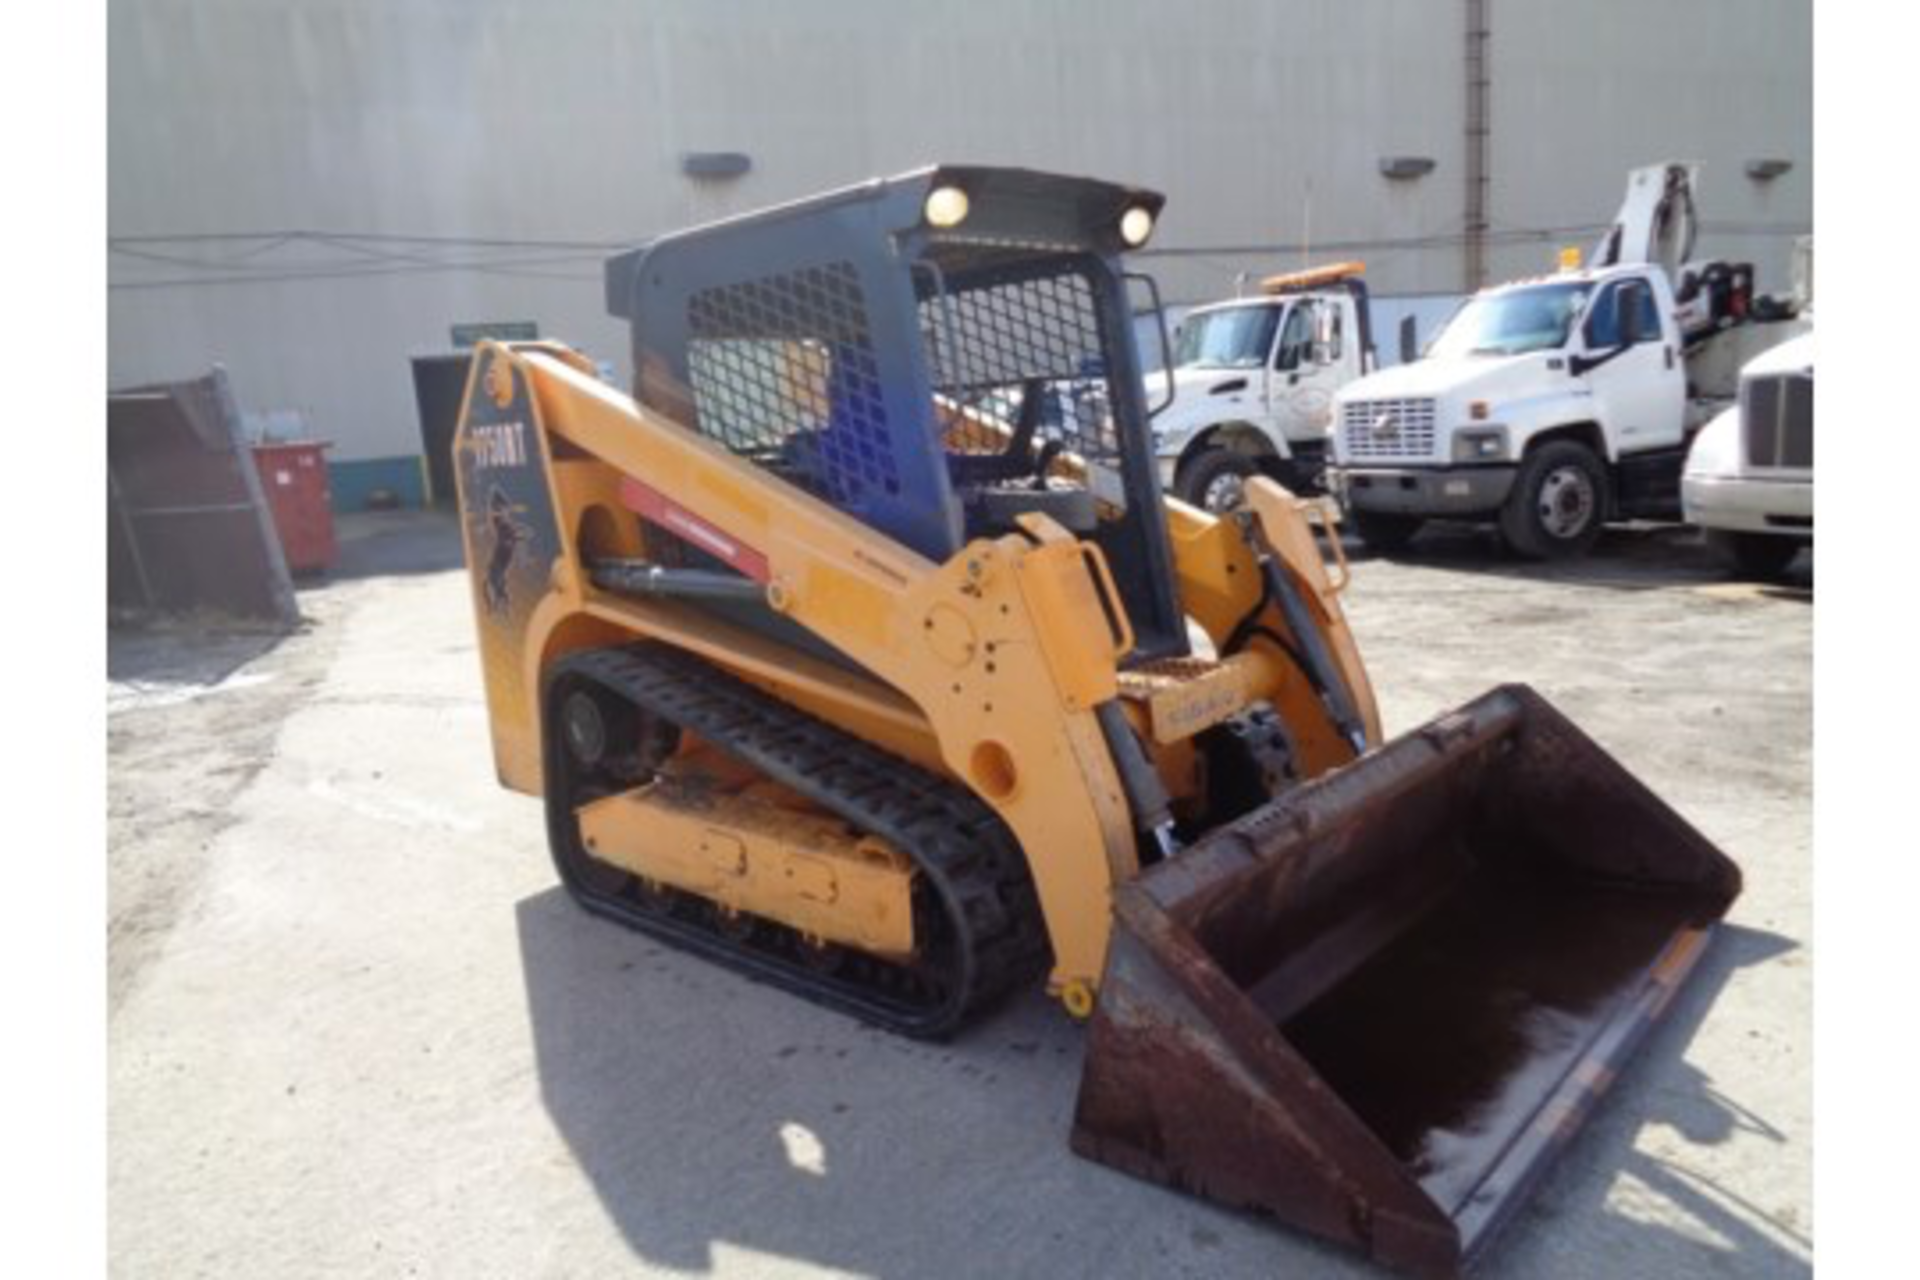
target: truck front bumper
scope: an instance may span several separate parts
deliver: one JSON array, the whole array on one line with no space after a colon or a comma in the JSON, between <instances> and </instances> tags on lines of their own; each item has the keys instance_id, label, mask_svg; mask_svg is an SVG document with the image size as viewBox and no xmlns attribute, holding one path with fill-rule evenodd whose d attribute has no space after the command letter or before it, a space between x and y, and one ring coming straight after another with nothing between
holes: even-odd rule
<instances>
[{"instance_id":1,"label":"truck front bumper","mask_svg":"<svg viewBox=\"0 0 1920 1280\"><path fill-rule=\"evenodd\" d=\"M1682 478L1682 497L1685 520L1702 528L1812 538L1813 526L1813 484L1809 481L1689 474Z\"/></svg>"},{"instance_id":2,"label":"truck front bumper","mask_svg":"<svg viewBox=\"0 0 1920 1280\"><path fill-rule=\"evenodd\" d=\"M1474 516L1492 512L1504 504L1518 469L1510 465L1472 467L1394 468L1368 467L1330 467L1327 472L1329 489L1346 505L1356 510L1420 516Z\"/></svg>"}]
</instances>

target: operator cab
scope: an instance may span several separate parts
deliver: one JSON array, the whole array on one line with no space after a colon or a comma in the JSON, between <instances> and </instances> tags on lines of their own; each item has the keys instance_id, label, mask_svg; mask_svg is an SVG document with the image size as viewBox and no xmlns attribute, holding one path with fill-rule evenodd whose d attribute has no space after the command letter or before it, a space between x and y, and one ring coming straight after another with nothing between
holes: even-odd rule
<instances>
[{"instance_id":1,"label":"operator cab","mask_svg":"<svg viewBox=\"0 0 1920 1280\"><path fill-rule=\"evenodd\" d=\"M932 560L945 562L972 539L1019 532L1021 516L1041 515L1103 548L1136 635L1135 660L1184 655L1189 651L1155 468L1123 252L1145 244L1163 203L1157 192L1017 169L945 166L920 170L670 236L607 264L609 309L632 322L636 399L767 469Z\"/></svg>"}]
</instances>

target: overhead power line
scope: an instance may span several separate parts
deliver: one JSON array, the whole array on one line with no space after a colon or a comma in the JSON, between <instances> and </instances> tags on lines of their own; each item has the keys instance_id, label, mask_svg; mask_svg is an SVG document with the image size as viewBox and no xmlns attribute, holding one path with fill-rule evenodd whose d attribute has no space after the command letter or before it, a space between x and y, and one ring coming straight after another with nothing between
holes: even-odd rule
<instances>
[{"instance_id":1,"label":"overhead power line","mask_svg":"<svg viewBox=\"0 0 1920 1280\"><path fill-rule=\"evenodd\" d=\"M256 232L186 233L109 237L108 250L114 258L167 266L191 274L126 278L110 282L109 289L143 289L344 279L453 272L578 281L598 280L598 272L542 270L547 267L601 260L609 253L634 246L632 241L583 241L406 235L288 229ZM337 256L328 261L260 261L272 252L290 248L322 249ZM207 252L215 246L236 246L229 251Z\"/></svg>"},{"instance_id":2,"label":"overhead power line","mask_svg":"<svg viewBox=\"0 0 1920 1280\"><path fill-rule=\"evenodd\" d=\"M108 237L109 255L189 273L110 281L110 291L284 283L461 272L510 277L586 282L600 279L599 272L554 270L572 264L601 261L610 254L639 247L646 242L450 236L289 229L251 232L201 232ZM1409 236L1319 241L1315 254L1392 253L1462 248L1469 238L1463 230ZM1297 244L1279 243L1168 245L1138 251L1135 257L1172 260L1276 257L1298 252ZM1482 233L1481 243L1498 246L1598 237L1610 224L1572 224L1546 227L1500 227ZM1701 234L1754 237L1791 237L1809 234L1812 227L1804 223L1702 222ZM261 261L270 254L297 246L316 247L342 255L333 261L295 264ZM212 256L189 251L193 246L238 245L233 251Z\"/></svg>"},{"instance_id":3,"label":"overhead power line","mask_svg":"<svg viewBox=\"0 0 1920 1280\"><path fill-rule=\"evenodd\" d=\"M608 239L562 239L483 237L373 232L329 231L313 229L282 229L259 231L158 233L109 236L109 245L165 244L304 239L442 245L452 247L570 249L616 249L637 243L630 238Z\"/></svg>"},{"instance_id":4,"label":"overhead power line","mask_svg":"<svg viewBox=\"0 0 1920 1280\"><path fill-rule=\"evenodd\" d=\"M1463 245L1469 237L1463 232L1447 232L1407 237L1315 241L1315 256L1374 250L1391 251L1453 248ZM1511 227L1485 232L1481 239L1488 244L1525 244L1577 238L1595 238L1607 231L1612 224L1582 224L1550 227ZM1299 245L1283 242L1235 245L1158 246L1134 252L1138 257L1243 256L1298 253ZM1778 236L1787 237L1811 234L1811 227L1805 224L1702 222L1700 229L1702 235Z\"/></svg>"}]
</instances>

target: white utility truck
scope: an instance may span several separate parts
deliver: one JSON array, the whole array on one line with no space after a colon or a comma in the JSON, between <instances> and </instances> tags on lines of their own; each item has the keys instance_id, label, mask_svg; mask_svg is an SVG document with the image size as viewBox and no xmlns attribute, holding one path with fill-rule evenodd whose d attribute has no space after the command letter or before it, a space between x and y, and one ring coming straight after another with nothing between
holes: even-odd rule
<instances>
[{"instance_id":1,"label":"white utility truck","mask_svg":"<svg viewBox=\"0 0 1920 1280\"><path fill-rule=\"evenodd\" d=\"M1715 417L1694 438L1683 478L1683 504L1687 520L1704 528L1708 542L1731 567L1742 573L1765 578L1779 575L1813 537L1813 402L1814 335L1810 332L1762 353L1741 369L1738 404Z\"/></svg>"},{"instance_id":2,"label":"white utility truck","mask_svg":"<svg viewBox=\"0 0 1920 1280\"><path fill-rule=\"evenodd\" d=\"M1361 538L1383 550L1403 545L1430 517L1496 521L1509 547L1528 558L1561 558L1587 552L1607 520L1681 518L1680 477L1689 439L1735 395L1737 372L1750 357L1809 328L1789 302L1753 297L1751 265L1688 261L1694 242L1693 166L1669 162L1633 171L1619 216L1585 267L1486 289L1467 300L1430 345L1423 360L1352 381L1335 394L1333 456L1327 479Z\"/></svg>"},{"instance_id":3,"label":"white utility truck","mask_svg":"<svg viewBox=\"0 0 1920 1280\"><path fill-rule=\"evenodd\" d=\"M1154 417L1153 434L1163 487L1183 500L1216 513L1237 506L1247 477L1267 473L1300 493L1321 491L1334 393L1343 385L1377 369L1362 263L1349 262L1265 279L1257 295L1196 308L1183 318L1173 345L1171 368L1148 376L1150 399L1168 403Z\"/></svg>"}]
</instances>

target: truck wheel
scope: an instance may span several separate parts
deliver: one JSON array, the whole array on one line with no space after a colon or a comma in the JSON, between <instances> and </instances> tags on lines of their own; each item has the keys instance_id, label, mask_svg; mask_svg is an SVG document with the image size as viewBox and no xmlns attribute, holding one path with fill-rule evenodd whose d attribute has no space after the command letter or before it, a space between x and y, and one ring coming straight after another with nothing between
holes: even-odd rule
<instances>
[{"instance_id":1,"label":"truck wheel","mask_svg":"<svg viewBox=\"0 0 1920 1280\"><path fill-rule=\"evenodd\" d=\"M1256 460L1246 455L1223 449L1212 449L1199 454L1183 468L1176 483L1177 495L1184 501L1214 514L1221 514L1241 505L1246 481L1261 472Z\"/></svg>"},{"instance_id":2,"label":"truck wheel","mask_svg":"<svg viewBox=\"0 0 1920 1280\"><path fill-rule=\"evenodd\" d=\"M1797 555L1802 544L1790 537L1719 530L1708 530L1705 535L1708 546L1727 566L1744 575L1762 579L1779 578Z\"/></svg>"},{"instance_id":3,"label":"truck wheel","mask_svg":"<svg viewBox=\"0 0 1920 1280\"><path fill-rule=\"evenodd\" d=\"M1525 458L1500 516L1499 525L1507 544L1521 557L1538 560L1573 558L1585 554L1597 539L1605 521L1609 497L1606 470L1590 448L1571 440L1554 440L1543 445Z\"/></svg>"},{"instance_id":4,"label":"truck wheel","mask_svg":"<svg viewBox=\"0 0 1920 1280\"><path fill-rule=\"evenodd\" d=\"M1403 550L1425 523L1422 517L1391 513L1373 512L1349 509L1344 514L1346 520L1369 548L1377 552L1389 553Z\"/></svg>"}]
</instances>

